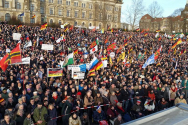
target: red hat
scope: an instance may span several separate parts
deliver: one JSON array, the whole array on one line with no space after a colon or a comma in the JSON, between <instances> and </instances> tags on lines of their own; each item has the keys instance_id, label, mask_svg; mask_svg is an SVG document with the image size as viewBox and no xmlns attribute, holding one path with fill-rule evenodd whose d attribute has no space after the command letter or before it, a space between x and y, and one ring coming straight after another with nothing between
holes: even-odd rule
<instances>
[{"instance_id":1,"label":"red hat","mask_svg":"<svg viewBox=\"0 0 188 125\"><path fill-rule=\"evenodd\" d=\"M76 94L81 96L81 92L79 92Z\"/></svg>"},{"instance_id":2,"label":"red hat","mask_svg":"<svg viewBox=\"0 0 188 125\"><path fill-rule=\"evenodd\" d=\"M137 103L141 103L141 101L139 100L137 100Z\"/></svg>"}]
</instances>

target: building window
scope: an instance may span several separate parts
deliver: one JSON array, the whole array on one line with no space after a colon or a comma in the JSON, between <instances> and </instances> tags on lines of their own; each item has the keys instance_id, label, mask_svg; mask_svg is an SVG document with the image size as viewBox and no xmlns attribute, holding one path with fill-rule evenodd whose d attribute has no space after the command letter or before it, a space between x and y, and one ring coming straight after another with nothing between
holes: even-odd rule
<instances>
[{"instance_id":1,"label":"building window","mask_svg":"<svg viewBox=\"0 0 188 125\"><path fill-rule=\"evenodd\" d=\"M117 15L114 16L114 21L117 22L118 18L117 20Z\"/></svg>"},{"instance_id":2,"label":"building window","mask_svg":"<svg viewBox=\"0 0 188 125\"><path fill-rule=\"evenodd\" d=\"M85 26L85 23L83 21L82 26Z\"/></svg>"},{"instance_id":3,"label":"building window","mask_svg":"<svg viewBox=\"0 0 188 125\"><path fill-rule=\"evenodd\" d=\"M34 4L30 4L30 11L34 11Z\"/></svg>"},{"instance_id":4,"label":"building window","mask_svg":"<svg viewBox=\"0 0 188 125\"><path fill-rule=\"evenodd\" d=\"M78 2L74 2L74 6L78 7Z\"/></svg>"},{"instance_id":5,"label":"building window","mask_svg":"<svg viewBox=\"0 0 188 125\"><path fill-rule=\"evenodd\" d=\"M49 3L53 3L53 0L49 0Z\"/></svg>"},{"instance_id":6,"label":"building window","mask_svg":"<svg viewBox=\"0 0 188 125\"><path fill-rule=\"evenodd\" d=\"M58 4L62 4L62 0L58 0Z\"/></svg>"},{"instance_id":7,"label":"building window","mask_svg":"<svg viewBox=\"0 0 188 125\"><path fill-rule=\"evenodd\" d=\"M99 24L99 29L101 29L101 24Z\"/></svg>"},{"instance_id":8,"label":"building window","mask_svg":"<svg viewBox=\"0 0 188 125\"><path fill-rule=\"evenodd\" d=\"M16 9L21 9L21 5L18 1L16 4Z\"/></svg>"},{"instance_id":9,"label":"building window","mask_svg":"<svg viewBox=\"0 0 188 125\"><path fill-rule=\"evenodd\" d=\"M67 10L67 17L70 17L70 10Z\"/></svg>"},{"instance_id":10,"label":"building window","mask_svg":"<svg viewBox=\"0 0 188 125\"><path fill-rule=\"evenodd\" d=\"M44 18L41 18L41 22L43 25L44 21Z\"/></svg>"},{"instance_id":11,"label":"building window","mask_svg":"<svg viewBox=\"0 0 188 125\"><path fill-rule=\"evenodd\" d=\"M4 6L4 8L9 8L9 2L7 1L5 1ZM2 1L1 0L1 2L2 2Z\"/></svg>"},{"instance_id":12,"label":"building window","mask_svg":"<svg viewBox=\"0 0 188 125\"><path fill-rule=\"evenodd\" d=\"M74 25L75 26L77 26L77 22L75 20Z\"/></svg>"},{"instance_id":13,"label":"building window","mask_svg":"<svg viewBox=\"0 0 188 125\"><path fill-rule=\"evenodd\" d=\"M9 13L6 13L5 16L5 21L9 21L11 17Z\"/></svg>"},{"instance_id":14,"label":"building window","mask_svg":"<svg viewBox=\"0 0 188 125\"><path fill-rule=\"evenodd\" d=\"M42 2L44 2L44 0L39 0Z\"/></svg>"},{"instance_id":15,"label":"building window","mask_svg":"<svg viewBox=\"0 0 188 125\"><path fill-rule=\"evenodd\" d=\"M89 9L92 9L92 4L89 4Z\"/></svg>"},{"instance_id":16,"label":"building window","mask_svg":"<svg viewBox=\"0 0 188 125\"><path fill-rule=\"evenodd\" d=\"M83 4L82 2L82 8L85 8L86 7L84 2Z\"/></svg>"},{"instance_id":17,"label":"building window","mask_svg":"<svg viewBox=\"0 0 188 125\"><path fill-rule=\"evenodd\" d=\"M99 5L99 9L102 9L102 5Z\"/></svg>"},{"instance_id":18,"label":"building window","mask_svg":"<svg viewBox=\"0 0 188 125\"><path fill-rule=\"evenodd\" d=\"M40 7L40 13L43 14L44 14L44 7Z\"/></svg>"},{"instance_id":19,"label":"building window","mask_svg":"<svg viewBox=\"0 0 188 125\"><path fill-rule=\"evenodd\" d=\"M118 7L115 7L115 11L118 11Z\"/></svg>"},{"instance_id":20,"label":"building window","mask_svg":"<svg viewBox=\"0 0 188 125\"><path fill-rule=\"evenodd\" d=\"M117 27L115 24L115 29Z\"/></svg>"},{"instance_id":21,"label":"building window","mask_svg":"<svg viewBox=\"0 0 188 125\"><path fill-rule=\"evenodd\" d=\"M75 11L75 16L77 19L78 15L78 11Z\"/></svg>"},{"instance_id":22,"label":"building window","mask_svg":"<svg viewBox=\"0 0 188 125\"><path fill-rule=\"evenodd\" d=\"M23 17L19 15L18 16L18 21L19 19L22 23L23 21Z\"/></svg>"},{"instance_id":23,"label":"building window","mask_svg":"<svg viewBox=\"0 0 188 125\"><path fill-rule=\"evenodd\" d=\"M90 22L89 24L90 28L92 25Z\"/></svg>"},{"instance_id":24,"label":"building window","mask_svg":"<svg viewBox=\"0 0 188 125\"><path fill-rule=\"evenodd\" d=\"M50 8L50 15L53 15L53 8Z\"/></svg>"},{"instance_id":25,"label":"building window","mask_svg":"<svg viewBox=\"0 0 188 125\"><path fill-rule=\"evenodd\" d=\"M32 19L31 17L30 22L31 23L35 23L35 18Z\"/></svg>"},{"instance_id":26,"label":"building window","mask_svg":"<svg viewBox=\"0 0 188 125\"><path fill-rule=\"evenodd\" d=\"M50 24L53 24L53 20L51 18L50 20Z\"/></svg>"},{"instance_id":27,"label":"building window","mask_svg":"<svg viewBox=\"0 0 188 125\"><path fill-rule=\"evenodd\" d=\"M58 15L61 16L62 16L62 10L60 8L58 11Z\"/></svg>"},{"instance_id":28,"label":"building window","mask_svg":"<svg viewBox=\"0 0 188 125\"><path fill-rule=\"evenodd\" d=\"M82 12L82 18L85 18L85 12Z\"/></svg>"},{"instance_id":29,"label":"building window","mask_svg":"<svg viewBox=\"0 0 188 125\"><path fill-rule=\"evenodd\" d=\"M99 16L99 20L102 20L102 13L100 13Z\"/></svg>"},{"instance_id":30,"label":"building window","mask_svg":"<svg viewBox=\"0 0 188 125\"><path fill-rule=\"evenodd\" d=\"M111 17L111 15L107 15L107 18L110 22L111 20L112 15Z\"/></svg>"},{"instance_id":31,"label":"building window","mask_svg":"<svg viewBox=\"0 0 188 125\"><path fill-rule=\"evenodd\" d=\"M70 6L70 1L67 0L66 2L67 3L65 4Z\"/></svg>"},{"instance_id":32,"label":"building window","mask_svg":"<svg viewBox=\"0 0 188 125\"><path fill-rule=\"evenodd\" d=\"M59 25L63 24L62 23L60 19L59 21Z\"/></svg>"},{"instance_id":33,"label":"building window","mask_svg":"<svg viewBox=\"0 0 188 125\"><path fill-rule=\"evenodd\" d=\"M92 19L92 13L89 14L89 19Z\"/></svg>"}]
</instances>

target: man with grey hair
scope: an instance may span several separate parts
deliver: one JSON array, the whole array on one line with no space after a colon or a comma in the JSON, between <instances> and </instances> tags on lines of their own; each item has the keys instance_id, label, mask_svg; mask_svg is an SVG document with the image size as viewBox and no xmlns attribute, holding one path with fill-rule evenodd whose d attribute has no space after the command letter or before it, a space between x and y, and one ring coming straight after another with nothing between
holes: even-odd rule
<instances>
[{"instance_id":1,"label":"man with grey hair","mask_svg":"<svg viewBox=\"0 0 188 125\"><path fill-rule=\"evenodd\" d=\"M117 118L114 122L114 125L119 125L125 122L122 120L122 117L120 113Z\"/></svg>"}]
</instances>

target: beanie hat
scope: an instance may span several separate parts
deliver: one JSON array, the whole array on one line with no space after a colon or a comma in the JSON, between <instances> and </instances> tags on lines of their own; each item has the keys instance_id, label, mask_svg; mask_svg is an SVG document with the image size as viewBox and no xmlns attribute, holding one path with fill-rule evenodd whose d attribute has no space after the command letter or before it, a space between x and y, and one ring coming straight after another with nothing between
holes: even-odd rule
<instances>
[{"instance_id":1,"label":"beanie hat","mask_svg":"<svg viewBox=\"0 0 188 125\"><path fill-rule=\"evenodd\" d=\"M81 96L81 92L79 92L76 94Z\"/></svg>"},{"instance_id":2,"label":"beanie hat","mask_svg":"<svg viewBox=\"0 0 188 125\"><path fill-rule=\"evenodd\" d=\"M137 100L137 103L141 103L141 101L139 100Z\"/></svg>"},{"instance_id":3,"label":"beanie hat","mask_svg":"<svg viewBox=\"0 0 188 125\"><path fill-rule=\"evenodd\" d=\"M101 107L102 106L97 106L97 110L96 108L97 112Z\"/></svg>"}]
</instances>

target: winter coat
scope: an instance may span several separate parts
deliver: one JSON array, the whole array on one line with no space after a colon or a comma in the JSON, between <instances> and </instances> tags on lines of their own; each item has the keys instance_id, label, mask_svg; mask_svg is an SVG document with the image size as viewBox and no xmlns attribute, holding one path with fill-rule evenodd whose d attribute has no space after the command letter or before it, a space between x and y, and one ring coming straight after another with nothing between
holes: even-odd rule
<instances>
[{"instance_id":1,"label":"winter coat","mask_svg":"<svg viewBox=\"0 0 188 125\"><path fill-rule=\"evenodd\" d=\"M49 119L57 117L57 112L55 108L51 109L53 110L48 110L48 116L51 118ZM56 125L57 119L52 119L54 120L49 120L48 123L48 125Z\"/></svg>"},{"instance_id":2,"label":"winter coat","mask_svg":"<svg viewBox=\"0 0 188 125\"><path fill-rule=\"evenodd\" d=\"M168 102L166 101L164 102L160 102L159 105L159 110L163 110L167 108L168 108Z\"/></svg>"},{"instance_id":3,"label":"winter coat","mask_svg":"<svg viewBox=\"0 0 188 125\"><path fill-rule=\"evenodd\" d=\"M175 100L176 96L176 92L173 92L171 89L170 92L170 100Z\"/></svg>"},{"instance_id":4,"label":"winter coat","mask_svg":"<svg viewBox=\"0 0 188 125\"><path fill-rule=\"evenodd\" d=\"M103 101L102 97L96 97L98 96L94 97L94 101L95 105L99 105L98 104L100 101L102 105Z\"/></svg>"},{"instance_id":5,"label":"winter coat","mask_svg":"<svg viewBox=\"0 0 188 125\"><path fill-rule=\"evenodd\" d=\"M17 115L15 120L17 125L23 125L25 117L26 116L21 116Z\"/></svg>"},{"instance_id":6,"label":"winter coat","mask_svg":"<svg viewBox=\"0 0 188 125\"><path fill-rule=\"evenodd\" d=\"M137 114L142 112L143 108L142 109L141 105L134 104L132 108L133 113Z\"/></svg>"},{"instance_id":7,"label":"winter coat","mask_svg":"<svg viewBox=\"0 0 188 125\"><path fill-rule=\"evenodd\" d=\"M64 103L61 102L60 105L61 109L62 107L61 114L64 115L70 114L73 107L73 105L68 101L67 101Z\"/></svg>"},{"instance_id":8,"label":"winter coat","mask_svg":"<svg viewBox=\"0 0 188 125\"><path fill-rule=\"evenodd\" d=\"M29 104L27 107L27 111L31 113L34 112L34 111L36 107L35 103L34 105Z\"/></svg>"},{"instance_id":9,"label":"winter coat","mask_svg":"<svg viewBox=\"0 0 188 125\"><path fill-rule=\"evenodd\" d=\"M180 99L179 97L175 99L174 103L175 105L179 103L182 103L187 104L186 100L184 99Z\"/></svg>"},{"instance_id":10,"label":"winter coat","mask_svg":"<svg viewBox=\"0 0 188 125\"><path fill-rule=\"evenodd\" d=\"M105 89L100 88L99 91L101 94L102 95L103 95L108 91Z\"/></svg>"},{"instance_id":11,"label":"winter coat","mask_svg":"<svg viewBox=\"0 0 188 125\"><path fill-rule=\"evenodd\" d=\"M2 121L0 125L16 125L16 122L15 121L10 119L10 124L7 124L5 120Z\"/></svg>"},{"instance_id":12,"label":"winter coat","mask_svg":"<svg viewBox=\"0 0 188 125\"><path fill-rule=\"evenodd\" d=\"M93 119L96 123L97 122L107 119L106 118L104 111L100 111L102 112L100 113L96 111L94 111L93 115Z\"/></svg>"},{"instance_id":13,"label":"winter coat","mask_svg":"<svg viewBox=\"0 0 188 125\"><path fill-rule=\"evenodd\" d=\"M116 95L113 96L113 95L110 96L110 101L112 105L116 105L116 101L118 101L118 99L117 98ZM115 100L117 100L115 101Z\"/></svg>"},{"instance_id":14,"label":"winter coat","mask_svg":"<svg viewBox=\"0 0 188 125\"><path fill-rule=\"evenodd\" d=\"M155 100L155 94L154 93L150 93L149 91L148 96L149 97L153 100Z\"/></svg>"},{"instance_id":15,"label":"winter coat","mask_svg":"<svg viewBox=\"0 0 188 125\"><path fill-rule=\"evenodd\" d=\"M128 99L130 95L127 89L126 91L123 89L121 89L120 94L121 92L122 100L128 100Z\"/></svg>"},{"instance_id":16,"label":"winter coat","mask_svg":"<svg viewBox=\"0 0 188 125\"><path fill-rule=\"evenodd\" d=\"M169 96L167 92L167 91L162 92L164 91L160 91L159 94L159 98L160 100L163 96L167 102L168 98L169 100Z\"/></svg>"},{"instance_id":17,"label":"winter coat","mask_svg":"<svg viewBox=\"0 0 188 125\"><path fill-rule=\"evenodd\" d=\"M32 119L31 118L29 119L26 117L24 121L23 125L34 125L34 123Z\"/></svg>"},{"instance_id":18,"label":"winter coat","mask_svg":"<svg viewBox=\"0 0 188 125\"><path fill-rule=\"evenodd\" d=\"M116 96L118 100L118 102L122 101L121 93L119 92L117 93L116 91Z\"/></svg>"},{"instance_id":19,"label":"winter coat","mask_svg":"<svg viewBox=\"0 0 188 125\"><path fill-rule=\"evenodd\" d=\"M33 117L35 121L36 122L40 120L43 121L41 124L36 124L39 125L45 125L46 123L45 118L44 120L45 115L47 115L48 114L47 109L43 106L41 109L37 108L35 108L33 115Z\"/></svg>"},{"instance_id":20,"label":"winter coat","mask_svg":"<svg viewBox=\"0 0 188 125\"><path fill-rule=\"evenodd\" d=\"M108 108L108 110L107 110L107 115L112 119L116 118L120 114L114 109L114 112L112 110L111 108ZM110 117L111 114L111 117ZM115 112L115 113L114 112Z\"/></svg>"},{"instance_id":21,"label":"winter coat","mask_svg":"<svg viewBox=\"0 0 188 125\"><path fill-rule=\"evenodd\" d=\"M81 122L79 115L75 121L72 117L72 116L69 118L69 125L82 125Z\"/></svg>"},{"instance_id":22,"label":"winter coat","mask_svg":"<svg viewBox=\"0 0 188 125\"><path fill-rule=\"evenodd\" d=\"M114 122L114 125L120 125L124 123L124 121L123 120L119 121L117 118Z\"/></svg>"},{"instance_id":23,"label":"winter coat","mask_svg":"<svg viewBox=\"0 0 188 125\"><path fill-rule=\"evenodd\" d=\"M90 104L88 103L92 103L94 101L92 96L88 98L89 97L85 96L84 101L84 107L87 107L92 105Z\"/></svg>"},{"instance_id":24,"label":"winter coat","mask_svg":"<svg viewBox=\"0 0 188 125\"><path fill-rule=\"evenodd\" d=\"M88 116L87 119L84 119L82 115L81 118L80 117L82 124L83 125L90 125L90 121Z\"/></svg>"}]
</instances>

